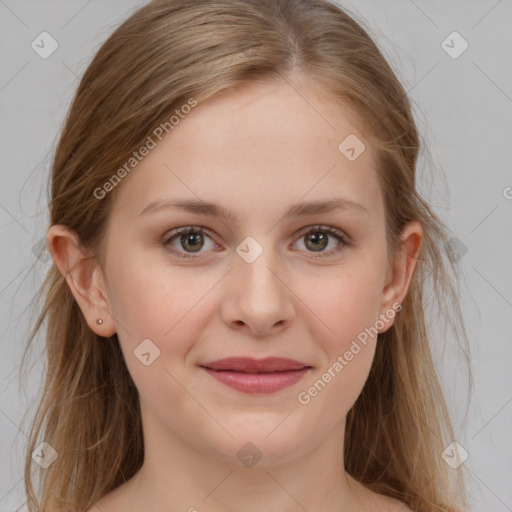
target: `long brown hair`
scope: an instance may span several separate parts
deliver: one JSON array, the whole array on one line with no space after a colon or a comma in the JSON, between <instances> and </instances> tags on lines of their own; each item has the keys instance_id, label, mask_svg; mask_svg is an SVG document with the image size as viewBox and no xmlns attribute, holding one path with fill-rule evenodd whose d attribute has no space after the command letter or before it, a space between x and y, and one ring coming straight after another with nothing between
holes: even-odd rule
<instances>
[{"instance_id":1,"label":"long brown hair","mask_svg":"<svg viewBox=\"0 0 512 512\"><path fill-rule=\"evenodd\" d=\"M362 26L339 7L325 0L155 0L145 5L123 22L100 48L84 74L70 108L52 161L50 223L64 225L76 232L82 245L101 263L105 229L120 183L100 200L93 191L105 184L172 113L193 98L199 103L224 90L246 83L284 78L298 72L310 78L356 112L363 132L377 152L377 169L385 201L387 238L391 252L397 249L401 230L407 221L418 220L424 228L424 238L417 266L401 311L390 330L379 336L374 362L364 389L347 417L344 464L347 472L372 490L401 500L416 512L453 511L466 506L461 473L448 467L439 454L455 438L429 346L424 287L430 282L437 314L445 314L451 325L466 340L458 299L457 267L444 249L449 241L446 227L416 190L416 167L420 141L407 94L385 58ZM125 364L116 334L105 340L90 330L59 268L52 265L38 294L43 306L29 338L23 358L46 319L45 383L26 449L25 482L29 512L82 511L136 473L143 463L144 451L138 393ZM39 491L34 490L32 451L44 440L58 452L58 458L46 469L39 469Z\"/></svg>"}]
</instances>

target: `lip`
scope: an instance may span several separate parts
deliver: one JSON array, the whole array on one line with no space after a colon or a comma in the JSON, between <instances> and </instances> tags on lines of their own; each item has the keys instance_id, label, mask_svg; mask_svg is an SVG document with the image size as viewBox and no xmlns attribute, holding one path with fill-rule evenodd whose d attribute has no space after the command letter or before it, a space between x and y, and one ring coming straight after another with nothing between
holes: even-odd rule
<instances>
[{"instance_id":1,"label":"lip","mask_svg":"<svg viewBox=\"0 0 512 512\"><path fill-rule=\"evenodd\" d=\"M271 357L263 359L257 359L241 357L235 357L204 363L199 366L218 381L236 390L251 394L266 394L275 392L297 383L312 367L301 362L291 359Z\"/></svg>"}]
</instances>

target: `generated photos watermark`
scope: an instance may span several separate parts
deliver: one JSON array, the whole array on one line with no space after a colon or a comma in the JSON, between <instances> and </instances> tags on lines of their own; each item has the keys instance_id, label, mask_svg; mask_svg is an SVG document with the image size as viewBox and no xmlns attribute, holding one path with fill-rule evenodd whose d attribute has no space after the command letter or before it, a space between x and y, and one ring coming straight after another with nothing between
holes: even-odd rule
<instances>
[{"instance_id":1,"label":"generated photos watermark","mask_svg":"<svg viewBox=\"0 0 512 512\"><path fill-rule=\"evenodd\" d=\"M175 109L174 114L170 117L168 121L162 123L152 131L152 135L148 136L145 143L140 147L138 151L134 151L131 157L126 161L124 165L117 170L101 187L96 187L93 192L94 197L99 200L103 199L107 193L113 190L115 186L135 168L140 161L149 154L151 150L155 148L162 139L164 135L170 133L189 112L199 103L192 97L187 102L178 109Z\"/></svg>"},{"instance_id":2,"label":"generated photos watermark","mask_svg":"<svg viewBox=\"0 0 512 512\"><path fill-rule=\"evenodd\" d=\"M317 396L326 386L334 378L347 366L362 349L361 344L366 347L369 337L378 335L378 330L385 326L385 320L392 320L402 308L401 303L394 303L392 308L380 314L379 319L375 321L374 325L365 329L357 335L356 339L353 340L349 350L345 351L343 355L339 355L336 360L322 375L313 385L306 390L299 393L297 397L300 404L305 405L309 404L313 398Z\"/></svg>"}]
</instances>

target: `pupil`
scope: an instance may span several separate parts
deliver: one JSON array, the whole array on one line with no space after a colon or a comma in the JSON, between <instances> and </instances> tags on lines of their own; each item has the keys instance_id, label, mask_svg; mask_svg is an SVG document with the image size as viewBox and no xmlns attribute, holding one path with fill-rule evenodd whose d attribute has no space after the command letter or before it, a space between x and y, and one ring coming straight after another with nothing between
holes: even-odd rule
<instances>
[{"instance_id":1,"label":"pupil","mask_svg":"<svg viewBox=\"0 0 512 512\"><path fill-rule=\"evenodd\" d=\"M314 240L314 243L313 248L316 249L320 248L321 249L325 248L327 239L326 235L321 233L315 233L308 237L309 240ZM320 246L318 243L316 242L320 242Z\"/></svg>"},{"instance_id":2,"label":"pupil","mask_svg":"<svg viewBox=\"0 0 512 512\"><path fill-rule=\"evenodd\" d=\"M186 234L188 235L184 235L185 239L185 244L191 244L192 248L193 249L197 250L201 249L202 245L203 244L197 244L197 242L200 242L200 238L201 234Z\"/></svg>"}]
</instances>

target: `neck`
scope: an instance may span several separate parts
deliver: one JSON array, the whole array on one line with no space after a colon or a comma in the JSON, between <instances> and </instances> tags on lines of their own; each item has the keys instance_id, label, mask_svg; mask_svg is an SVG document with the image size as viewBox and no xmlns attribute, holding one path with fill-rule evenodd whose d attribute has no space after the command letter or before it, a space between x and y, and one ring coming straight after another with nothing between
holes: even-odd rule
<instances>
[{"instance_id":1,"label":"neck","mask_svg":"<svg viewBox=\"0 0 512 512\"><path fill-rule=\"evenodd\" d=\"M209 454L207 449L202 450L179 439L161 425L154 417L146 416L146 422L144 426L145 458L143 466L125 486L127 491L127 505L134 510L181 510L191 512L206 510L213 512L227 512L243 510L247 512L296 512L300 510L317 510L320 503L324 512L354 511L364 510L365 489L345 472L343 464L343 449L344 425L336 425L320 444L283 458L270 460L261 452L261 459L249 468L240 462L246 460L249 467L260 452L253 448L242 450L241 461L233 460L229 455ZM246 444L241 440L240 448Z\"/></svg>"}]
</instances>

